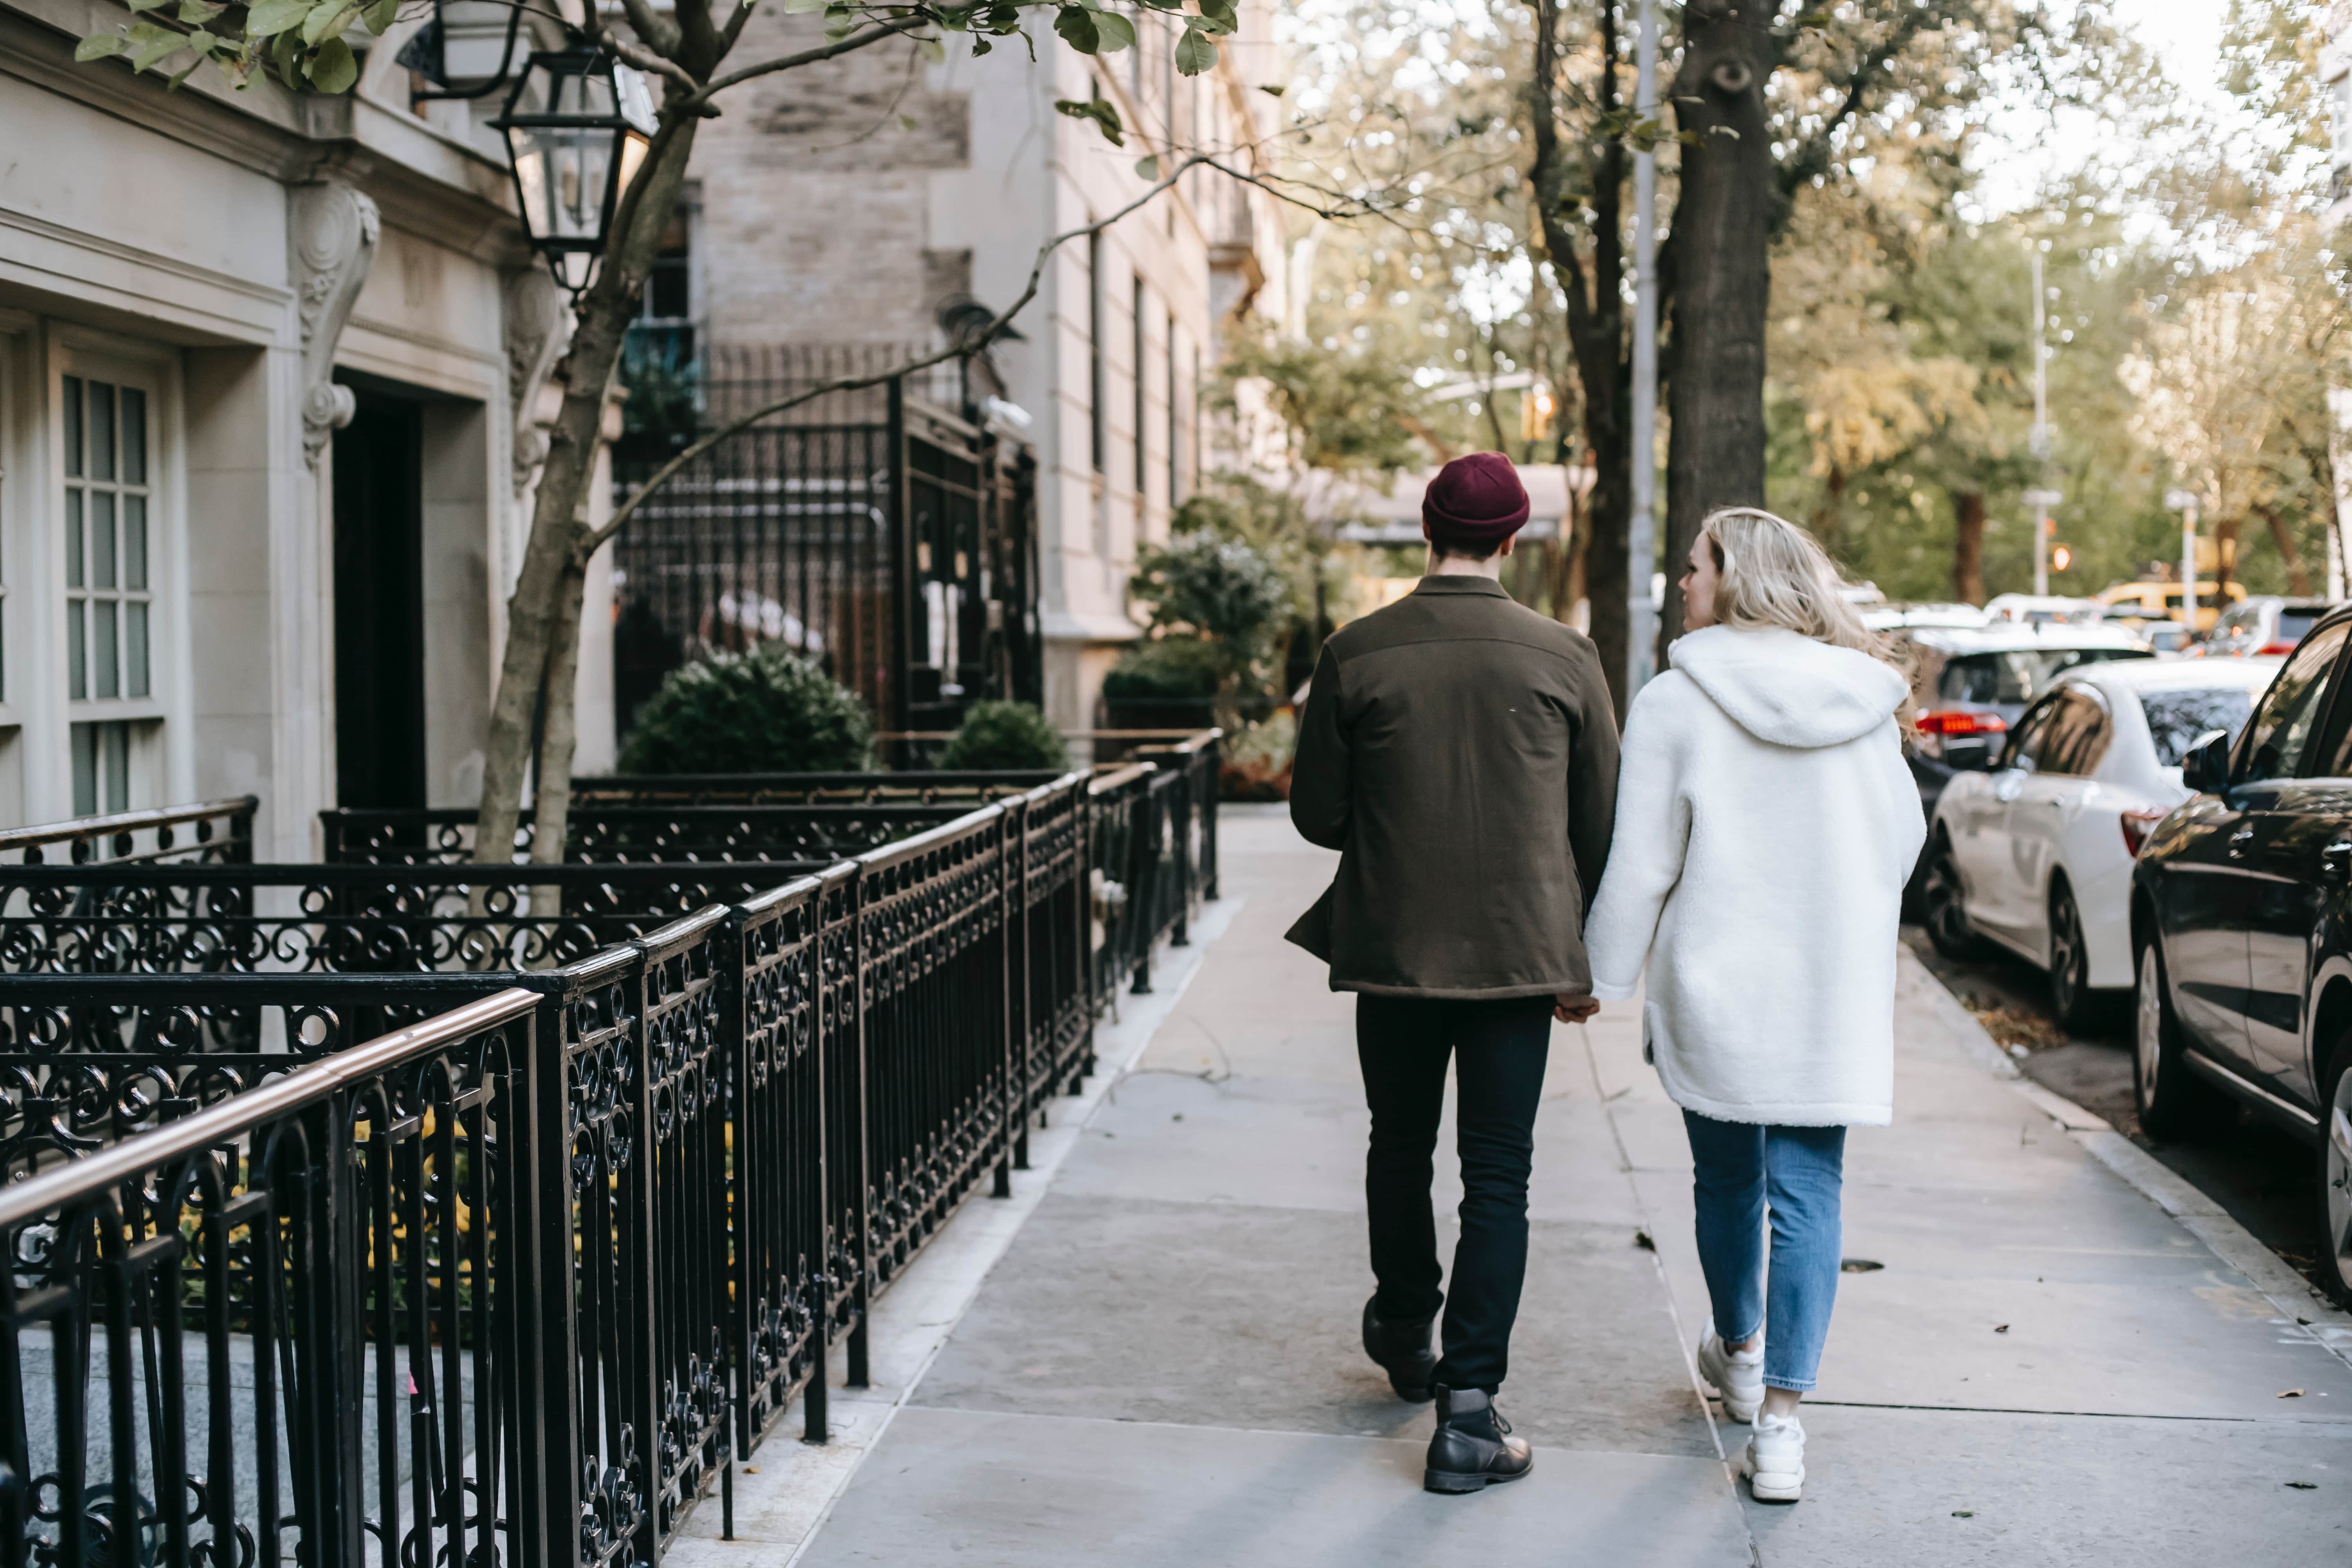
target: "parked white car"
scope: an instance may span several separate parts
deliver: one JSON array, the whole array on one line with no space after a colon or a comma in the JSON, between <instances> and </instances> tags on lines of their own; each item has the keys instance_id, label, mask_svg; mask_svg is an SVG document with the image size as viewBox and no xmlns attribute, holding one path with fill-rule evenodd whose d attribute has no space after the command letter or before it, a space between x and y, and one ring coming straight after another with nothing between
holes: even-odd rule
<instances>
[{"instance_id":1,"label":"parked white car","mask_svg":"<svg viewBox=\"0 0 2352 1568\"><path fill-rule=\"evenodd\" d=\"M1921 906L1930 938L1947 956L1969 956L1987 939L2049 970L2056 1012L2070 1028L2087 1023L2095 991L2129 987L2134 980L2128 913L2133 860L2152 827L2191 793L2181 784L2180 757L2200 736L2219 729L2235 736L2283 661L2273 657L2223 660L2114 662L2080 667L2056 683L2017 721L1992 771L1956 774L1938 797L1930 831Z\"/></svg>"}]
</instances>

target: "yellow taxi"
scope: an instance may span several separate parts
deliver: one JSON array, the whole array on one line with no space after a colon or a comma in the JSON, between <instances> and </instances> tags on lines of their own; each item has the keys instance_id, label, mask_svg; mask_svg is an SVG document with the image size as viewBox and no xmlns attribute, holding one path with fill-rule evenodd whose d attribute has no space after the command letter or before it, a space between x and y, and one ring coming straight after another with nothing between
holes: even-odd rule
<instances>
[{"instance_id":1,"label":"yellow taxi","mask_svg":"<svg viewBox=\"0 0 2352 1568\"><path fill-rule=\"evenodd\" d=\"M2114 584L2095 595L2109 620L2179 620L2181 611L2181 587L2177 582L2135 581ZM2199 583L2196 629L2200 632L2210 630L2220 617L2221 606L2217 600L2224 591L2232 605L2246 597L2246 589L2235 580L2228 584L2225 591L2212 581Z\"/></svg>"}]
</instances>

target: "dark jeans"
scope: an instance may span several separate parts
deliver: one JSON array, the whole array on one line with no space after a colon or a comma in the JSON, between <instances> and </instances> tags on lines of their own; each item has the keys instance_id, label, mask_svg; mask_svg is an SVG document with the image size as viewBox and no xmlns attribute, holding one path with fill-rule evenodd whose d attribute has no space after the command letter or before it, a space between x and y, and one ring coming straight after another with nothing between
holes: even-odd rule
<instances>
[{"instance_id":1,"label":"dark jeans","mask_svg":"<svg viewBox=\"0 0 2352 1568\"><path fill-rule=\"evenodd\" d=\"M1553 999L1548 996L1487 1002L1360 994L1356 1005L1359 1053L1371 1119L1366 1188L1377 1311L1383 1319L1419 1322L1445 1309L1436 1382L1456 1388L1496 1389L1507 1373L1508 1341L1521 1295L1528 1251L1527 1191L1532 1156L1532 1134L1548 1056ZM1442 1289L1431 1196L1433 1167L1449 1056L1455 1059L1458 1149L1465 1191L1449 1295Z\"/></svg>"}]
</instances>

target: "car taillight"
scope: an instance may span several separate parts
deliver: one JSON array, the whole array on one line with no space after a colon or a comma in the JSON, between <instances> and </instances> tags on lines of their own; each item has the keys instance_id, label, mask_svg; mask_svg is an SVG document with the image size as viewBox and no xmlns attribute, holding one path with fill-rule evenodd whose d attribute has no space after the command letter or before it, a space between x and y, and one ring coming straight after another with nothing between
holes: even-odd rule
<instances>
[{"instance_id":1,"label":"car taillight","mask_svg":"<svg viewBox=\"0 0 2352 1568\"><path fill-rule=\"evenodd\" d=\"M2294 641L2282 640L2271 643L2257 650L2258 656L2282 656L2293 653L2299 644Z\"/></svg>"},{"instance_id":2,"label":"car taillight","mask_svg":"<svg viewBox=\"0 0 2352 1568\"><path fill-rule=\"evenodd\" d=\"M2127 853L2136 858L2152 831L2168 814L2163 809L2147 808L2126 811L2120 814L2121 831Z\"/></svg>"},{"instance_id":3,"label":"car taillight","mask_svg":"<svg viewBox=\"0 0 2352 1568\"><path fill-rule=\"evenodd\" d=\"M1921 713L1916 721L1919 732L1948 738L2005 732L2007 723L1998 712L1971 710L1934 710Z\"/></svg>"}]
</instances>

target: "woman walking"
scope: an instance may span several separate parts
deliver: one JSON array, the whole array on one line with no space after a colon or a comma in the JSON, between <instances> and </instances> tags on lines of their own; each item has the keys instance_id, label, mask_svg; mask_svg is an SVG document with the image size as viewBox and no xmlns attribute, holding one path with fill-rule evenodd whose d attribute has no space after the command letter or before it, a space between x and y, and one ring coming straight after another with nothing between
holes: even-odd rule
<instances>
[{"instance_id":1,"label":"woman walking","mask_svg":"<svg viewBox=\"0 0 2352 1568\"><path fill-rule=\"evenodd\" d=\"M1900 892L1925 836L1917 792L1901 756L1895 714L1908 686L1844 598L1832 564L1808 533L1767 511L1733 507L1707 517L1680 580L1689 633L1670 647L1672 668L1642 690L1627 716L1613 842L1588 933L1596 997L1625 999L1647 969L1643 1049L1685 1117L1696 1169L1696 1238L1713 1310L1697 1364L1732 1419L1753 1424L1739 1466L1759 1500L1796 1502L1805 1476L1799 1398L1813 1386L1840 1273L1842 1162L1845 1128L1891 1121L1893 1003Z\"/></svg>"}]
</instances>

